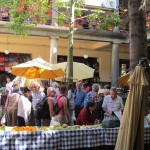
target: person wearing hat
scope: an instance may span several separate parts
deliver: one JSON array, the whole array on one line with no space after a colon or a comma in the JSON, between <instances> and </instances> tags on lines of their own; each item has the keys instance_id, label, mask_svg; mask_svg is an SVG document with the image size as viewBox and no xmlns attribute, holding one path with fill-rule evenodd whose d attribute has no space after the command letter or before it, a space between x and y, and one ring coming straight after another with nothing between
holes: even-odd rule
<instances>
[{"instance_id":1,"label":"person wearing hat","mask_svg":"<svg viewBox=\"0 0 150 150\"><path fill-rule=\"evenodd\" d=\"M76 121L76 124L79 125L93 125L95 121L96 117L95 108L96 110L96 103L91 99L90 98L87 102L87 106L85 107L81 110L79 115Z\"/></svg>"}]
</instances>

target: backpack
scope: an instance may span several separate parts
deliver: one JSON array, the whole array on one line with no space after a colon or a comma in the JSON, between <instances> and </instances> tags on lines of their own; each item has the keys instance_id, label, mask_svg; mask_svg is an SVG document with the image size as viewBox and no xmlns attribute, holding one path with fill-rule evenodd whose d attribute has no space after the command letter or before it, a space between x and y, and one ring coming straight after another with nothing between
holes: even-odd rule
<instances>
[{"instance_id":1,"label":"backpack","mask_svg":"<svg viewBox=\"0 0 150 150\"><path fill-rule=\"evenodd\" d=\"M59 94L54 102L53 111L54 111L54 115L58 115L60 111L63 107L59 107L58 102L59 101L61 97L66 97L67 99L67 97L63 95L59 96ZM67 100L67 108L68 106L68 98Z\"/></svg>"},{"instance_id":2,"label":"backpack","mask_svg":"<svg viewBox=\"0 0 150 150\"><path fill-rule=\"evenodd\" d=\"M48 99L48 97L44 97L43 99L36 104L35 111L34 116L35 114L35 118L40 119L51 119L49 109L49 105L47 101Z\"/></svg>"}]
</instances>

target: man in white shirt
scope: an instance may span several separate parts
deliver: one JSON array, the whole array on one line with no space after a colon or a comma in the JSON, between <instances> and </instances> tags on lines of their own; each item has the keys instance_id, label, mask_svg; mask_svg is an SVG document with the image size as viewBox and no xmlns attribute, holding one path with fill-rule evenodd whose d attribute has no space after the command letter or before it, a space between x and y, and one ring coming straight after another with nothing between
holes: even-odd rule
<instances>
[{"instance_id":1,"label":"man in white shirt","mask_svg":"<svg viewBox=\"0 0 150 150\"><path fill-rule=\"evenodd\" d=\"M45 97L45 93L42 91L40 91L40 83L36 82L35 82L32 87L32 92L33 90L32 97L32 106L35 113L36 108L36 104L40 101ZM35 118L35 125L37 126L41 126L41 119L39 119Z\"/></svg>"},{"instance_id":2,"label":"man in white shirt","mask_svg":"<svg viewBox=\"0 0 150 150\"><path fill-rule=\"evenodd\" d=\"M28 118L31 112L31 103L28 98L29 98L30 94L31 96L31 92L30 88L26 87L23 89L23 94L24 95L20 96L18 103L18 110L17 114L18 126L24 126L29 125L29 121Z\"/></svg>"},{"instance_id":3,"label":"man in white shirt","mask_svg":"<svg viewBox=\"0 0 150 150\"><path fill-rule=\"evenodd\" d=\"M112 87L110 90L110 95L107 95L104 99L102 106L102 107L104 111L105 112L111 115L112 115L113 112L119 111L123 111L124 106L123 103L122 99L121 97L117 95L117 91L115 87Z\"/></svg>"}]
</instances>

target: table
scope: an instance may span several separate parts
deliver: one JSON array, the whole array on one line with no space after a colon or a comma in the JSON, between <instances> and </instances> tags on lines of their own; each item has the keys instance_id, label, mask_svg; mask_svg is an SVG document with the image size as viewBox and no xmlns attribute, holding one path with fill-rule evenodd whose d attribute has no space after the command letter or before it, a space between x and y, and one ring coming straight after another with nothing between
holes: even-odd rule
<instances>
[{"instance_id":1,"label":"table","mask_svg":"<svg viewBox=\"0 0 150 150\"><path fill-rule=\"evenodd\" d=\"M92 129L72 130L63 131L57 130L46 131L26 132L0 132L0 149L3 150L58 150L75 149L91 147L97 147L105 145L110 146L114 146L117 140L118 128L114 128L104 129L100 128L98 129ZM146 126L148 127L145 127L144 140L145 144L150 144L150 126Z\"/></svg>"}]
</instances>

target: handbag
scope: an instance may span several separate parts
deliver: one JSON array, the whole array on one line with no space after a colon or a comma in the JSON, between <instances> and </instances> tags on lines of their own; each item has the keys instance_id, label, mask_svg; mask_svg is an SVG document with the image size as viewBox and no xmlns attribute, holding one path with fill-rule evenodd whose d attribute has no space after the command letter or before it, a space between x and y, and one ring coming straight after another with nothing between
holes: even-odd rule
<instances>
[{"instance_id":1,"label":"handbag","mask_svg":"<svg viewBox=\"0 0 150 150\"><path fill-rule=\"evenodd\" d=\"M9 61L9 57L7 56L5 56L4 61L7 62Z\"/></svg>"},{"instance_id":2,"label":"handbag","mask_svg":"<svg viewBox=\"0 0 150 150\"><path fill-rule=\"evenodd\" d=\"M6 115L5 113L1 119L1 123L2 125L6 123Z\"/></svg>"},{"instance_id":3,"label":"handbag","mask_svg":"<svg viewBox=\"0 0 150 150\"><path fill-rule=\"evenodd\" d=\"M19 64L20 63L23 63L24 61L23 56L20 55L18 59Z\"/></svg>"},{"instance_id":4,"label":"handbag","mask_svg":"<svg viewBox=\"0 0 150 150\"><path fill-rule=\"evenodd\" d=\"M4 62L4 56L2 54L0 57L0 62Z\"/></svg>"},{"instance_id":5,"label":"handbag","mask_svg":"<svg viewBox=\"0 0 150 150\"><path fill-rule=\"evenodd\" d=\"M106 113L104 114L104 118L102 122L102 127L105 128L113 128L121 126L120 125L120 121L116 116L110 115Z\"/></svg>"},{"instance_id":6,"label":"handbag","mask_svg":"<svg viewBox=\"0 0 150 150\"><path fill-rule=\"evenodd\" d=\"M16 59L12 53L9 57L9 62L15 62L16 60Z\"/></svg>"},{"instance_id":7,"label":"handbag","mask_svg":"<svg viewBox=\"0 0 150 150\"><path fill-rule=\"evenodd\" d=\"M5 62L4 65L6 67L10 67L11 66L9 62Z\"/></svg>"},{"instance_id":8,"label":"handbag","mask_svg":"<svg viewBox=\"0 0 150 150\"><path fill-rule=\"evenodd\" d=\"M4 62L0 62L0 66L3 66L4 64Z\"/></svg>"},{"instance_id":9,"label":"handbag","mask_svg":"<svg viewBox=\"0 0 150 150\"><path fill-rule=\"evenodd\" d=\"M5 71L5 67L4 66L0 66L0 71Z\"/></svg>"},{"instance_id":10,"label":"handbag","mask_svg":"<svg viewBox=\"0 0 150 150\"><path fill-rule=\"evenodd\" d=\"M11 67L5 67L5 71L8 72L12 71L11 70Z\"/></svg>"}]
</instances>

